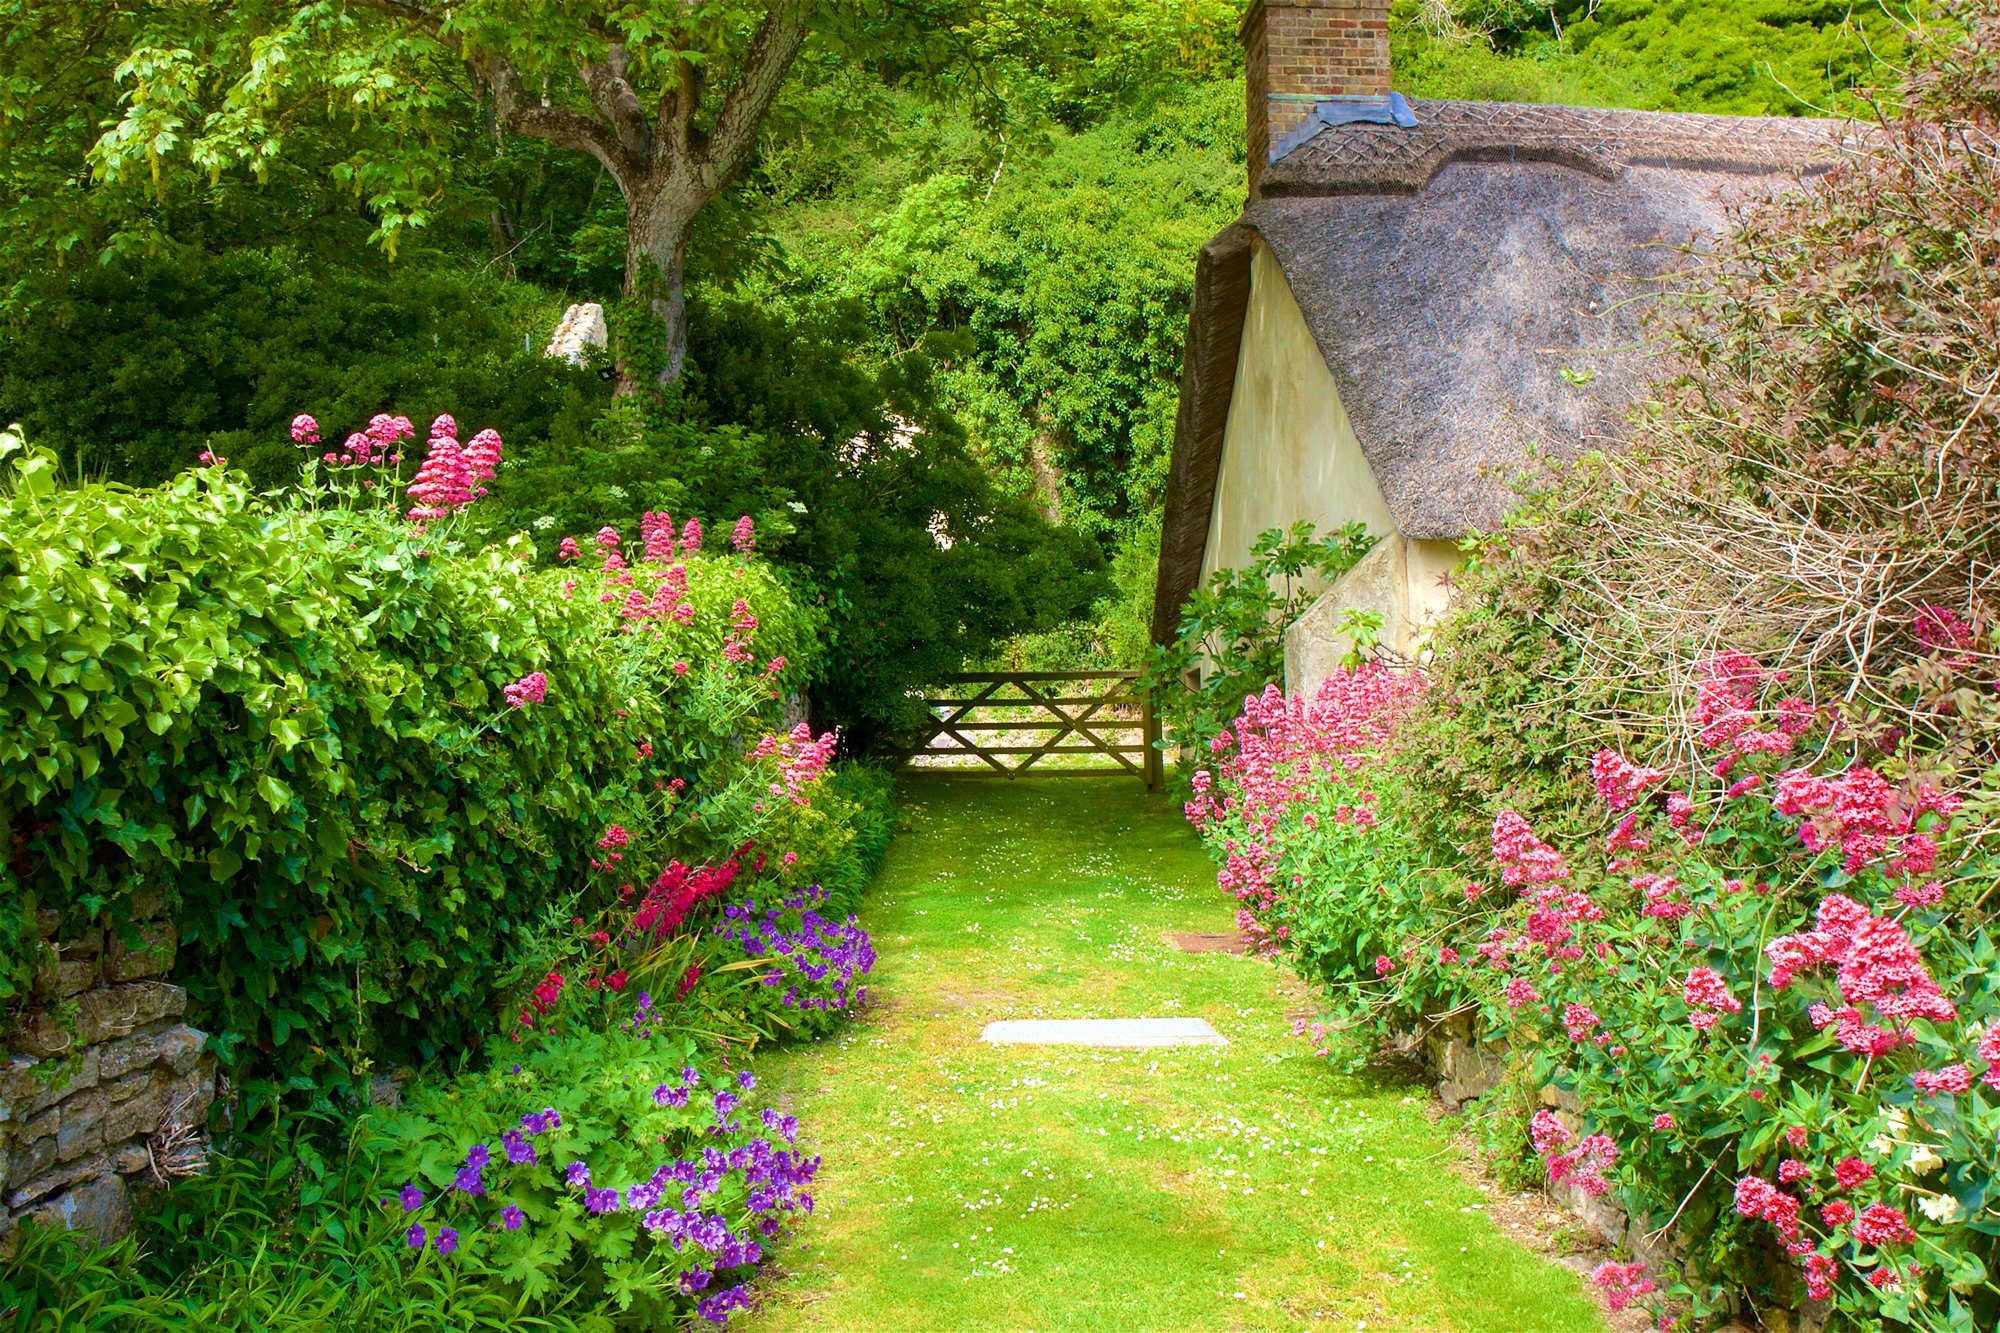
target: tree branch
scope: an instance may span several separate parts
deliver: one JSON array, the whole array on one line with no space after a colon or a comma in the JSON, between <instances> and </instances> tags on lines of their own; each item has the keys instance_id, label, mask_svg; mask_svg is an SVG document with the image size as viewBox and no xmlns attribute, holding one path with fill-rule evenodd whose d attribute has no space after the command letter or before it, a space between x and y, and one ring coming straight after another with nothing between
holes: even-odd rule
<instances>
[{"instance_id":1,"label":"tree branch","mask_svg":"<svg viewBox=\"0 0 2000 1333\"><path fill-rule=\"evenodd\" d=\"M474 56L469 60L493 89L495 113L500 123L510 130L561 146L589 153L605 165L623 189L646 168L646 158L630 155L611 128L596 118L529 97L514 67L503 58Z\"/></svg>"},{"instance_id":2,"label":"tree branch","mask_svg":"<svg viewBox=\"0 0 2000 1333\"><path fill-rule=\"evenodd\" d=\"M504 58L466 51L460 35L445 30L445 16L411 0L352 0L356 5L418 25L473 67L493 90L495 120L505 129L590 154L604 164L623 188L628 178L644 171L648 154L631 152L610 125L582 113L549 105L529 95L513 65Z\"/></svg>"},{"instance_id":3,"label":"tree branch","mask_svg":"<svg viewBox=\"0 0 2000 1333\"><path fill-rule=\"evenodd\" d=\"M604 61L591 63L579 62L579 71L601 118L614 129L623 149L639 160L650 160L653 148L653 133L638 97L627 77L630 65L630 51L622 42L613 42Z\"/></svg>"},{"instance_id":4,"label":"tree branch","mask_svg":"<svg viewBox=\"0 0 2000 1333\"><path fill-rule=\"evenodd\" d=\"M804 42L809 24L806 6L802 0L775 0L741 65L718 116L705 154L706 186L719 190L740 170Z\"/></svg>"}]
</instances>

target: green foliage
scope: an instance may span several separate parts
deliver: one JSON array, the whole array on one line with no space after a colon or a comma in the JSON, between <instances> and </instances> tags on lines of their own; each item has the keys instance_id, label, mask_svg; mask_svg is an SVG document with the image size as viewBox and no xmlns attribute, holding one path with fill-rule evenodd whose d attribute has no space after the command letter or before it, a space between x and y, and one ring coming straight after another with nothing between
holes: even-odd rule
<instances>
[{"instance_id":1,"label":"green foliage","mask_svg":"<svg viewBox=\"0 0 2000 1333\"><path fill-rule=\"evenodd\" d=\"M526 285L431 269L389 271L378 261L346 267L324 265L291 248L91 267L45 287L32 314L0 330L0 421L18 421L78 475L149 484L174 475L210 446L265 487L295 478L300 454L284 437L293 414L310 410L335 441L362 426L385 403L397 403L419 421L448 410L499 427L511 438L545 438L607 396L596 377L539 355L560 314L560 303Z\"/></svg>"},{"instance_id":2,"label":"green foliage","mask_svg":"<svg viewBox=\"0 0 2000 1333\"><path fill-rule=\"evenodd\" d=\"M561 573L534 572L519 549L457 550L458 518L420 530L372 505L350 484L322 490L316 467L294 500L260 503L236 474L202 469L147 491L104 484L57 490L52 458L11 438L0 556L6 683L0 801L14 838L5 901L116 921L138 889L163 890L177 905L183 974L218 1050L240 1075L272 1071L293 1082L358 1075L372 1065L463 1051L493 1026L495 1002L546 909L578 891L598 833L618 819L649 829L667 815L635 797L635 786L676 776L692 782L691 808L670 813L699 856L735 846L763 775L739 786L741 737L810 672L820 621L761 563L687 557L691 621L631 635L596 595L566 596ZM719 661L737 598L756 608L758 653L791 663L776 680ZM37 965L18 929L7 944L5 984L17 994ZM537 670L551 679L544 703L508 708L501 688Z\"/></svg>"},{"instance_id":3,"label":"green foliage","mask_svg":"<svg viewBox=\"0 0 2000 1333\"><path fill-rule=\"evenodd\" d=\"M723 523L747 512L758 519L761 549L788 568L829 617L828 671L815 678L812 694L817 721L841 728L848 746L859 751L922 716L910 691L981 657L1011 636L1057 623L1085 609L1103 592L1102 557L1082 535L1046 524L1026 503L1003 494L965 447L961 431L927 407L913 367L876 380L834 359L821 377L775 373L772 367L827 355L826 344L780 318L749 315L728 325L741 336L735 352L705 358L693 387L716 417L759 422L759 430L701 424L690 409L625 402L598 420L582 450L559 444L530 448L501 478L487 526L495 534L531 527L546 552L564 535L633 519L647 507Z\"/></svg>"},{"instance_id":4,"label":"green foliage","mask_svg":"<svg viewBox=\"0 0 2000 1333\"><path fill-rule=\"evenodd\" d=\"M1921 0L1905 5L1853 5L1840 0L1560 0L1453 0L1446 25L1434 21L1440 7L1427 0L1401 0L1392 17L1392 40L1399 88L1421 96L1775 115L1821 114L1854 109L1860 91L1881 84L1884 64L1898 65L1908 52L1910 28L1935 7Z\"/></svg>"},{"instance_id":5,"label":"green foliage","mask_svg":"<svg viewBox=\"0 0 2000 1333\"><path fill-rule=\"evenodd\" d=\"M1288 532L1272 529L1261 534L1253 545L1249 565L1218 569L1186 602L1174 642L1157 648L1147 666L1147 687L1156 691L1168 750L1203 755L1209 740L1227 728L1249 698L1284 678L1284 632L1326 587L1361 561L1375 543L1359 523L1351 523L1324 537L1316 537L1312 523L1300 522Z\"/></svg>"}]
</instances>

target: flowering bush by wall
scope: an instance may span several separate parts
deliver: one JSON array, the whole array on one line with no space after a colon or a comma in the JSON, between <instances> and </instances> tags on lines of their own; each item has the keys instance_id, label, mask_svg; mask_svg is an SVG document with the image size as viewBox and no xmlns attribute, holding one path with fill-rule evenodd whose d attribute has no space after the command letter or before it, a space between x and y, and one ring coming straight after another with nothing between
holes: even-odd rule
<instances>
[{"instance_id":1,"label":"flowering bush by wall","mask_svg":"<svg viewBox=\"0 0 2000 1333\"><path fill-rule=\"evenodd\" d=\"M606 827L628 828L649 880L672 861L717 866L766 832L781 837L805 785L823 771L831 738L790 735L776 724L781 701L811 671L821 623L749 549L754 534L649 533L636 543L608 531L592 569L537 569L524 548L460 549L459 529L501 460L502 441L488 430L460 445L458 423L439 417L420 446L413 423L383 413L335 446L307 416L292 423L293 445L309 456L301 488L279 499L259 498L218 459L147 491L112 485L56 486L52 459L6 436L0 499L0 648L8 665L0 710L0 800L14 841L0 894L5 993L29 1002L38 965L21 924L36 907L118 923L134 891L164 889L178 904L182 980L238 1077L270 1072L293 1084L361 1077L371 1068L469 1048L493 1027L497 999L548 953L566 918L597 912L624 881L592 871Z\"/></svg>"},{"instance_id":2,"label":"flowering bush by wall","mask_svg":"<svg viewBox=\"0 0 2000 1333\"><path fill-rule=\"evenodd\" d=\"M1609 1265L1602 1280L1620 1302L1672 1300L1662 1309L1708 1313L1745 1288L1781 1302L1828 1300L1858 1327L1985 1328L2000 1311L1995 1183L2000 1161L2000 976L1986 916L1998 869L1957 794L1739 653L1709 657L1698 682L1696 755L1670 773L1604 750L1592 762L1600 828L1591 843L1550 844L1519 814L1502 810L1478 856L1441 862L1418 854L1399 814L1395 725L1423 684L1372 666L1331 678L1313 702L1254 698L1196 782L1189 813L1222 860L1221 883L1244 901L1243 923L1320 985L1329 1012L1314 1036L1381 1037L1466 1012L1537 1082L1577 1096L1581 1123L1544 1109L1526 1133L1552 1184L1618 1198L1634 1218L1634 1234L1671 1230L1687 1252L1684 1272L1646 1277Z\"/></svg>"}]
</instances>

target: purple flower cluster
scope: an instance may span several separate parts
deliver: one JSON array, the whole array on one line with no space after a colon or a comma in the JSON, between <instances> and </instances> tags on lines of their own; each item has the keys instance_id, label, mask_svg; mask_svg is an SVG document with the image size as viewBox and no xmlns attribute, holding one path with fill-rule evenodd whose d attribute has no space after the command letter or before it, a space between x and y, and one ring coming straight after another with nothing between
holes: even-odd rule
<instances>
[{"instance_id":1,"label":"purple flower cluster","mask_svg":"<svg viewBox=\"0 0 2000 1333\"><path fill-rule=\"evenodd\" d=\"M761 913L755 901L727 906L717 935L740 942L747 957L769 960L774 966L758 978L765 987L787 986L781 1001L788 1007L832 1012L844 1010L866 999L866 986L856 986L856 976L866 976L876 961L869 936L852 915L843 923L833 923L813 909L827 897L821 888L813 886L785 900L781 906ZM787 927L786 918L794 915L798 924Z\"/></svg>"},{"instance_id":2,"label":"purple flower cluster","mask_svg":"<svg viewBox=\"0 0 2000 1333\"><path fill-rule=\"evenodd\" d=\"M502 1136L499 1154L487 1143L474 1144L457 1170L444 1206L463 1205L487 1193L486 1171L503 1155L507 1163L528 1168L545 1167L573 1189L581 1190L584 1208L595 1217L624 1213L657 1244L670 1245L690 1265L675 1279L680 1295L697 1298L700 1317L719 1325L749 1304L749 1287L741 1282L719 1287L764 1260L766 1244L785 1229L785 1215L814 1210L809 1187L820 1167L820 1158L797 1151L797 1118L766 1108L759 1113L763 1134L727 1147L712 1144L655 1168L649 1177L623 1187L594 1184L588 1163L577 1159L560 1168L537 1157L533 1139L563 1124L558 1111L547 1108L524 1116ZM692 1131L718 1137L739 1132L740 1092L755 1088L756 1078L744 1069L728 1084L706 1094L714 1117ZM448 1256L461 1245L459 1232L444 1226L433 1232L413 1218L403 1238L409 1247ZM687 1108L702 1085L700 1072L686 1067L678 1084L662 1083L652 1091L656 1104ZM530 1223L526 1211L511 1201L491 1218L490 1225L501 1232L518 1232ZM424 1190L413 1182L396 1195L406 1213L416 1213L427 1202ZM498 1182L505 1194L523 1183L518 1172Z\"/></svg>"}]
</instances>

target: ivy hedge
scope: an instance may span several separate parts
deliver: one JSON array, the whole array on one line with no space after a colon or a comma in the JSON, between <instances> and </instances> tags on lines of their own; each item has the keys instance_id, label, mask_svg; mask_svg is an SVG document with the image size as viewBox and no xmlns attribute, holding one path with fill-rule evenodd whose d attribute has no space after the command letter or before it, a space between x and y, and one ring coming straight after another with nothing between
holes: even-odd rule
<instances>
[{"instance_id":1,"label":"ivy hedge","mask_svg":"<svg viewBox=\"0 0 2000 1333\"><path fill-rule=\"evenodd\" d=\"M698 814L703 801L740 788L748 731L766 724L811 670L823 620L749 554L683 551L686 608L636 634L620 624L614 593L535 565L515 546L459 550L455 522L412 524L356 483L309 485L288 497L257 497L239 472L194 468L155 488L57 485L55 457L0 435L0 803L11 840L0 893L0 999L31 1004L44 963L29 927L38 910L122 923L137 893L164 892L176 906L181 975L220 1055L238 1076L274 1074L296 1087L469 1049L497 1026L499 996L528 976L588 893L600 833L616 821L640 830L669 796L683 837L734 843L742 829ZM547 686L533 706L510 706L507 687L539 673ZM753 638L756 670L736 667Z\"/></svg>"}]
</instances>

